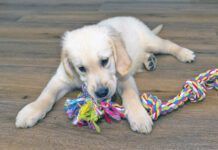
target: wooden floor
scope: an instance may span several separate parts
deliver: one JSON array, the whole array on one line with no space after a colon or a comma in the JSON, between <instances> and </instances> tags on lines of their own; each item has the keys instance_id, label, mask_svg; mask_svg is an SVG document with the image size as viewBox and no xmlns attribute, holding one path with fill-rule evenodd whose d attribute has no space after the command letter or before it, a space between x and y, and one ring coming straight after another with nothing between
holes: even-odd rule
<instances>
[{"instance_id":1,"label":"wooden floor","mask_svg":"<svg viewBox=\"0 0 218 150\"><path fill-rule=\"evenodd\" d=\"M205 101L198 104L190 104L175 112L158 120L154 124L153 132L149 135L138 134L131 131L127 121L111 124L101 123L102 133L98 134L87 128L72 127L63 111L63 104L67 96L57 103L51 112L35 127L28 129L16 129L14 124L17 112L26 104L36 99L49 79L55 71L60 59L60 38L64 31L74 29L86 25L95 23L102 19L113 16L122 15L131 15L139 18L146 22L149 27L153 27L159 24L164 24L164 29L160 36L174 41L195 51L198 59L192 64L183 64L171 56L158 56L158 68L153 72L146 72L135 75L140 91L148 91L158 96L165 98L176 95L180 89L183 82L187 79L193 77L199 73L211 68L218 67L218 0L142 0L138 1L112 0L107 1L103 0L22 0L0 0L0 149L94 149L164 149L168 150L173 149L183 150L202 149L218 149L218 93L214 91L209 92Z\"/></svg>"}]
</instances>

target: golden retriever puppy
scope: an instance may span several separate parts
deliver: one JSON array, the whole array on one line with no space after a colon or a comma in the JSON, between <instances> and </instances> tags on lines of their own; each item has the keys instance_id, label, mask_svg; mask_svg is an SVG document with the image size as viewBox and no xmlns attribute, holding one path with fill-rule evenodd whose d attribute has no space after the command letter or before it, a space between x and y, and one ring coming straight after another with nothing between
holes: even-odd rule
<instances>
[{"instance_id":1,"label":"golden retriever puppy","mask_svg":"<svg viewBox=\"0 0 218 150\"><path fill-rule=\"evenodd\" d=\"M16 127L23 128L31 127L35 125L37 121L45 117L46 113L50 110L54 104L67 93L76 88L80 88L81 84L86 84L87 87L90 94L97 99L105 97L112 97L117 92L122 97L122 101L125 108L128 121L132 130L142 133L147 133L151 132L153 122L148 114L141 104L137 87L133 76L142 65L144 63L148 70L153 70L155 67L155 59L153 53L158 53L171 54L183 62L192 62L195 57L194 53L190 50L182 47L168 40L163 39L155 35L161 30L162 26L159 26L152 31L144 23L137 19L132 17L114 17L102 21L97 24L83 27L72 31L68 31L63 35L62 42L62 52L61 61L56 73L51 79L39 97L33 102L25 106L18 114L16 118Z\"/></svg>"}]
</instances>

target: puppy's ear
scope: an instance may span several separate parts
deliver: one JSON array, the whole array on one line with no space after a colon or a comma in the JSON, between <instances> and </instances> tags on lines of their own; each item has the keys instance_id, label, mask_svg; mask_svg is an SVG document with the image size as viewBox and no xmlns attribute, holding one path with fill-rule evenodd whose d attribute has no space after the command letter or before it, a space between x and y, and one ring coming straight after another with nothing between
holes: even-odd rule
<instances>
[{"instance_id":1,"label":"puppy's ear","mask_svg":"<svg viewBox=\"0 0 218 150\"><path fill-rule=\"evenodd\" d=\"M68 55L67 51L63 49L61 55L61 62L63 65L65 71L67 75L70 79L73 79L75 74L74 71L72 62L70 61Z\"/></svg>"},{"instance_id":2,"label":"puppy's ear","mask_svg":"<svg viewBox=\"0 0 218 150\"><path fill-rule=\"evenodd\" d=\"M127 74L131 66L132 61L127 52L125 46L119 33L113 29L111 29L110 32L111 44L113 49L113 53L116 65L117 72L122 76L128 75Z\"/></svg>"}]
</instances>

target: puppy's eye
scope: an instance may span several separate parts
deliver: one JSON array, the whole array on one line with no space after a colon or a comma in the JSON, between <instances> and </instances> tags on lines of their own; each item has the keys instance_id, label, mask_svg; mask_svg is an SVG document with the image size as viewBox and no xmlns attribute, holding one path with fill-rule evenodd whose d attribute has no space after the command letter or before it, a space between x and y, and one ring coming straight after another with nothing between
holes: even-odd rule
<instances>
[{"instance_id":1,"label":"puppy's eye","mask_svg":"<svg viewBox=\"0 0 218 150\"><path fill-rule=\"evenodd\" d=\"M83 66L78 67L79 70L84 73L85 71L86 73L86 68Z\"/></svg>"},{"instance_id":2,"label":"puppy's eye","mask_svg":"<svg viewBox=\"0 0 218 150\"><path fill-rule=\"evenodd\" d=\"M105 58L107 59L102 59L100 63L102 63L100 64L104 67L108 64L109 58Z\"/></svg>"}]
</instances>

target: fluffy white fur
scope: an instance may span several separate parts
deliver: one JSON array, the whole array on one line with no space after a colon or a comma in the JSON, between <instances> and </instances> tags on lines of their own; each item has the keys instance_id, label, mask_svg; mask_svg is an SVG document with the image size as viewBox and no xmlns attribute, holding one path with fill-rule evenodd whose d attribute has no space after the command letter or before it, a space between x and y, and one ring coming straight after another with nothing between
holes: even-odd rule
<instances>
[{"instance_id":1,"label":"fluffy white fur","mask_svg":"<svg viewBox=\"0 0 218 150\"><path fill-rule=\"evenodd\" d=\"M16 120L16 127L23 128L31 127L35 125L37 121L45 117L46 113L52 108L53 104L71 90L80 87L83 82L88 86L89 93L93 96L95 96L95 92L99 85L103 85L109 87L109 94L106 96L112 96L117 91L123 99L123 103L131 129L141 133L147 133L151 132L153 123L147 112L145 110L141 105L137 87L133 76L145 60L149 57L151 53L160 53L171 54L183 62L190 62L194 60L195 56L191 50L182 47L168 40L162 39L156 35L161 29L163 27L159 26L152 31L143 23L138 19L131 17L116 17L101 21L95 25L88 26L75 30L66 32L63 37L61 62L56 73L49 82L38 98L33 102L25 106L18 114ZM103 67L99 62L103 59L109 59L108 63ZM81 72L78 68L82 66L86 67L86 72Z\"/></svg>"}]
</instances>

